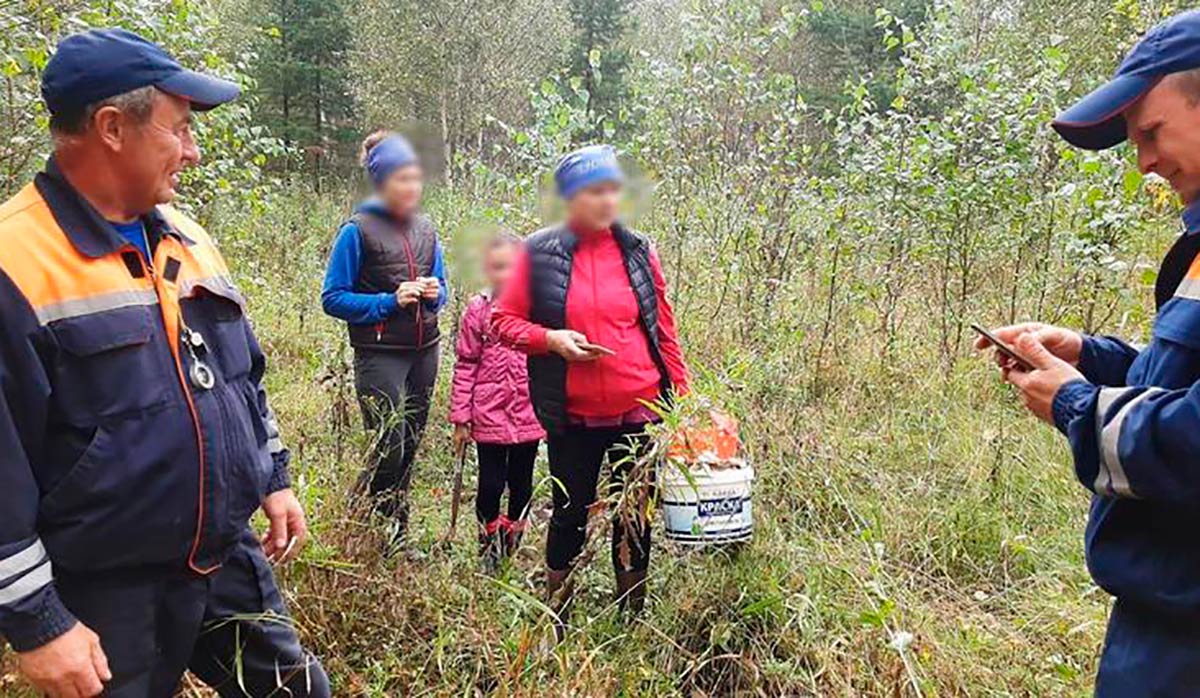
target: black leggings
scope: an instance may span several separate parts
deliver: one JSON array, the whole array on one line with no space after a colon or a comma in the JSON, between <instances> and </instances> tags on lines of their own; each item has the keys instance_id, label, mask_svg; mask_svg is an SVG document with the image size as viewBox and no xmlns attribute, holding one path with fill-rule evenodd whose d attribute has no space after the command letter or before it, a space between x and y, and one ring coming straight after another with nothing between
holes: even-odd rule
<instances>
[{"instance_id":1,"label":"black leggings","mask_svg":"<svg viewBox=\"0 0 1200 698\"><path fill-rule=\"evenodd\" d=\"M535 441L516 444L495 444L477 443L479 469L478 488L476 500L476 515L482 525L499 519L502 496L507 486L509 494L507 510L507 517L512 521L523 519L532 496L534 466L540 441Z\"/></svg>"},{"instance_id":2,"label":"black leggings","mask_svg":"<svg viewBox=\"0 0 1200 698\"><path fill-rule=\"evenodd\" d=\"M399 351L356 349L354 363L356 387L366 429L378 435L379 441L373 453L368 473L370 492L380 513L407 523L407 492L411 483L413 461L427 421L431 395L437 379L439 348L435 345L419 351Z\"/></svg>"},{"instance_id":3,"label":"black leggings","mask_svg":"<svg viewBox=\"0 0 1200 698\"><path fill-rule=\"evenodd\" d=\"M567 570L582 550L585 541L588 509L596 500L600 472L605 458L611 465L611 475L606 495L618 495L632 471L647 486L638 488L638 507L624 510L636 512L632 520L622 521L621 511L614 513L612 531L612 561L617 570L645 571L648 567L650 556L651 530L646 515L645 497L649 497L654 475L653 466L646 469L636 463L645 452L648 441L644 425L598 429L572 426L548 440L550 474L556 481L553 486L554 509L548 532L546 557L548 569L559 571Z\"/></svg>"}]
</instances>

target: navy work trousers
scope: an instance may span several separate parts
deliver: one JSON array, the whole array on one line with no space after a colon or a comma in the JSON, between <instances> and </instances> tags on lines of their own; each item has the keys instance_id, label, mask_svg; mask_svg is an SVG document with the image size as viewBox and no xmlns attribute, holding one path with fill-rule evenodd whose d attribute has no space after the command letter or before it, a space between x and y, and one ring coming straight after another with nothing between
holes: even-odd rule
<instances>
[{"instance_id":1,"label":"navy work trousers","mask_svg":"<svg viewBox=\"0 0 1200 698\"><path fill-rule=\"evenodd\" d=\"M81 574L57 572L56 587L64 602L81 622L98 634L114 677L102 695L111 698L169 698L175 694L185 670L189 670L223 697L258 698L285 695L294 698L329 698L329 682L319 662L301 648L264 554L254 534L247 528L222 568L205 578L185 570L143 569Z\"/></svg>"},{"instance_id":2,"label":"navy work trousers","mask_svg":"<svg viewBox=\"0 0 1200 698\"><path fill-rule=\"evenodd\" d=\"M1097 679L1095 694L1098 698L1131 698L1135 697L1176 698L1200 696L1200 614L1171 612L1147 607L1118 599L1111 614Z\"/></svg>"}]
</instances>

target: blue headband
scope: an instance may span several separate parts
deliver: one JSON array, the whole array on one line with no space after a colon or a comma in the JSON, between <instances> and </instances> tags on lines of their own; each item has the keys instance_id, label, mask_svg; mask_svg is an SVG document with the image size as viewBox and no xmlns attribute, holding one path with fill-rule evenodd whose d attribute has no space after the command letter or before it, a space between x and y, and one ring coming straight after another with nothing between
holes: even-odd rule
<instances>
[{"instance_id":1,"label":"blue headband","mask_svg":"<svg viewBox=\"0 0 1200 698\"><path fill-rule=\"evenodd\" d=\"M554 175L559 195L564 199L570 199L582 189L601 182L624 183L625 176L618 162L615 148L608 145L595 145L582 148L563 157L556 168Z\"/></svg>"},{"instance_id":2,"label":"blue headband","mask_svg":"<svg viewBox=\"0 0 1200 698\"><path fill-rule=\"evenodd\" d=\"M411 165L418 164L418 159L411 143L401 135L395 134L387 137L369 150L367 157L366 168L370 178L375 187L380 187L392 173L401 168Z\"/></svg>"}]
</instances>

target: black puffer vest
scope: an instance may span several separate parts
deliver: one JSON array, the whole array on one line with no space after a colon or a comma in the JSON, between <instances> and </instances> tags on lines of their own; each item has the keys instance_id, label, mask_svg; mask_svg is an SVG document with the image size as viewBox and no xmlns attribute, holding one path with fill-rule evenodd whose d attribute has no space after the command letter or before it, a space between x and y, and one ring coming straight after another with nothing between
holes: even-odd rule
<instances>
[{"instance_id":1,"label":"black puffer vest","mask_svg":"<svg viewBox=\"0 0 1200 698\"><path fill-rule=\"evenodd\" d=\"M357 226L361 237L363 261L354 289L359 293L392 293L404 282L431 275L435 261L436 231L429 219L421 214L404 224L368 211L360 211L351 219ZM439 334L437 314L428 311L421 301L400 309L385 321L376 325L348 325L351 344L357 348L404 350L422 349L438 342Z\"/></svg>"},{"instance_id":2,"label":"black puffer vest","mask_svg":"<svg viewBox=\"0 0 1200 698\"><path fill-rule=\"evenodd\" d=\"M565 329L567 296L577 239L574 233L564 226L560 225L539 231L529 236L525 243L530 261L531 306L530 320L549 329ZM660 371L662 396L670 399L671 383L661 352L657 298L650 258L650 243L640 234L618 224L613 226L613 234L621 250L626 270L638 304L642 328L647 337L651 356ZM566 390L567 362L555 353L538 356L530 356L528 360L531 399L538 419L549 434L561 433L567 423Z\"/></svg>"}]
</instances>

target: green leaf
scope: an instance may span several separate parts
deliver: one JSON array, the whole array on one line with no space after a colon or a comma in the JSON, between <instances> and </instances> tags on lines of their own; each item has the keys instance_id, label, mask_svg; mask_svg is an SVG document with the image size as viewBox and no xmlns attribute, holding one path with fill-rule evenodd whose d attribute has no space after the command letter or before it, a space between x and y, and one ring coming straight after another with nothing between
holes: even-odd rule
<instances>
[{"instance_id":1,"label":"green leaf","mask_svg":"<svg viewBox=\"0 0 1200 698\"><path fill-rule=\"evenodd\" d=\"M1128 169L1125 174L1123 180L1124 188L1126 196L1131 196L1137 193L1144 178L1140 172L1134 169Z\"/></svg>"}]
</instances>

